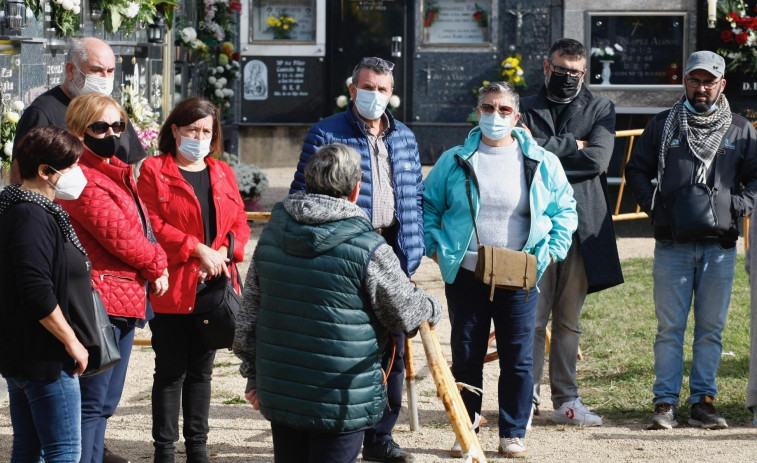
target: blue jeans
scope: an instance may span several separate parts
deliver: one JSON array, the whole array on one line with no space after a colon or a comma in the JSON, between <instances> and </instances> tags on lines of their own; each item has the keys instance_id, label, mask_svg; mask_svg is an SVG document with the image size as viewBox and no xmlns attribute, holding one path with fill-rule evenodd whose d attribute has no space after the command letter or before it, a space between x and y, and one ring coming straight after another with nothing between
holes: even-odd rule
<instances>
[{"instance_id":1,"label":"blue jeans","mask_svg":"<svg viewBox=\"0 0 757 463\"><path fill-rule=\"evenodd\" d=\"M714 398L717 394L716 377L722 350L722 332L725 326L728 307L731 295L736 256L736 247L725 249L718 243L700 243L682 244L669 240L656 240L653 272L655 310L658 323L658 328L654 347L656 380L653 387L654 403L665 402L677 406L684 373L683 345L688 315L694 298L694 330L693 353L690 375L690 404L698 403L703 395L707 395Z\"/></svg>"},{"instance_id":2,"label":"blue jeans","mask_svg":"<svg viewBox=\"0 0 757 463\"><path fill-rule=\"evenodd\" d=\"M538 293L533 288L526 302L526 291L495 290L493 302L489 300L490 288L475 278L473 272L461 268L454 282L445 287L451 326L452 373L457 381L479 388L483 387L483 376L484 358L487 352L490 327L493 319L495 329L500 372L498 386L499 420L499 437L524 437L532 405L533 383L532 377L534 332ZM481 413L482 397L463 388L461 395L472 422L476 413Z\"/></svg>"},{"instance_id":3,"label":"blue jeans","mask_svg":"<svg viewBox=\"0 0 757 463\"><path fill-rule=\"evenodd\" d=\"M81 422L82 448L81 463L100 463L102 460L105 432L108 418L113 415L120 400L124 385L129 360L134 338L134 326L120 320L111 318L111 322L116 328L122 360L114 367L97 375L81 378Z\"/></svg>"},{"instance_id":4,"label":"blue jeans","mask_svg":"<svg viewBox=\"0 0 757 463\"><path fill-rule=\"evenodd\" d=\"M13 430L13 448L10 462L15 463L37 463L43 457L46 463L79 462L81 448L80 399L79 378L66 371L62 371L60 379L52 381L35 381L11 377L7 378L10 402L9 406Z\"/></svg>"}]
</instances>

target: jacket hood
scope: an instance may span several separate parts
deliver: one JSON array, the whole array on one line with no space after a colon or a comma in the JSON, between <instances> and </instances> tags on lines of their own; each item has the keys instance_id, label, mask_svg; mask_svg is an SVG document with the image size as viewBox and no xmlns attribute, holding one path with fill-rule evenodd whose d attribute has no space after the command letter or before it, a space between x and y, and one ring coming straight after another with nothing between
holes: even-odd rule
<instances>
[{"instance_id":1,"label":"jacket hood","mask_svg":"<svg viewBox=\"0 0 757 463\"><path fill-rule=\"evenodd\" d=\"M279 239L280 244L288 254L302 256L310 256L323 253L361 233L372 230L372 226L366 213L355 204L346 200L323 195L298 192L284 199L281 205L285 212L298 224L286 223L283 233L287 240ZM344 220L351 220L356 226L342 226Z\"/></svg>"},{"instance_id":2,"label":"jacket hood","mask_svg":"<svg viewBox=\"0 0 757 463\"><path fill-rule=\"evenodd\" d=\"M544 157L544 149L523 129L519 127L514 127L512 131L512 136L520 143L522 152L525 156L536 161L542 161ZM462 157L467 160L477 151L481 138L481 130L479 126L475 126L469 133L462 146L462 151L457 153Z\"/></svg>"}]
</instances>

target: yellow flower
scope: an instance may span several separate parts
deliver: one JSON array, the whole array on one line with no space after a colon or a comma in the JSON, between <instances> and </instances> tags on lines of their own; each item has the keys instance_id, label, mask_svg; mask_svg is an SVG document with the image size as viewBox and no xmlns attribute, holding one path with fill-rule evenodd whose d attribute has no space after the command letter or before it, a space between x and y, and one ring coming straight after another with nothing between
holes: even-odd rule
<instances>
[{"instance_id":1,"label":"yellow flower","mask_svg":"<svg viewBox=\"0 0 757 463\"><path fill-rule=\"evenodd\" d=\"M287 24L285 24L281 27L285 30L289 29L289 25Z\"/></svg>"},{"instance_id":2,"label":"yellow flower","mask_svg":"<svg viewBox=\"0 0 757 463\"><path fill-rule=\"evenodd\" d=\"M520 75L516 75L511 79L513 83L519 83L521 80L522 79Z\"/></svg>"},{"instance_id":3,"label":"yellow flower","mask_svg":"<svg viewBox=\"0 0 757 463\"><path fill-rule=\"evenodd\" d=\"M486 86L490 84L491 82L486 80L482 82L483 86Z\"/></svg>"},{"instance_id":4,"label":"yellow flower","mask_svg":"<svg viewBox=\"0 0 757 463\"><path fill-rule=\"evenodd\" d=\"M277 21L275 17L271 16L270 15L266 22L267 25L270 26L275 26Z\"/></svg>"}]
</instances>

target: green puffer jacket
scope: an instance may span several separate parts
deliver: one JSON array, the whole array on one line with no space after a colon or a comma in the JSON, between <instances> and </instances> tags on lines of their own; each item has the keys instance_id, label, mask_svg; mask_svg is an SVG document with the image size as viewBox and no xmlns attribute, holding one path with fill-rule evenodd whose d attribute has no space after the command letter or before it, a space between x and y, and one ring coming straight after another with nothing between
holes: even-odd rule
<instances>
[{"instance_id":1,"label":"green puffer jacket","mask_svg":"<svg viewBox=\"0 0 757 463\"><path fill-rule=\"evenodd\" d=\"M381 360L388 331L380 324L371 308L362 285L366 267L373 251L385 241L373 231L368 218L358 217L318 225L299 223L283 211L275 211L261 237L255 254L260 276L260 308L256 329L257 345L256 369L257 373L257 393L261 411L267 420L298 429L331 433L354 430L375 424L382 415L385 403Z\"/></svg>"}]
</instances>

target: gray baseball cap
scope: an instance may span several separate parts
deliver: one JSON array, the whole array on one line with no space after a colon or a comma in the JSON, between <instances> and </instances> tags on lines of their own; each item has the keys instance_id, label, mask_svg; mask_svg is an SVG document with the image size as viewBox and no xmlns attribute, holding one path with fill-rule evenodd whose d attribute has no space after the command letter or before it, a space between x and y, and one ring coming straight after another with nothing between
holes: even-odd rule
<instances>
[{"instance_id":1,"label":"gray baseball cap","mask_svg":"<svg viewBox=\"0 0 757 463\"><path fill-rule=\"evenodd\" d=\"M722 77L725 70L725 61L723 57L711 51L698 51L691 54L688 59L685 74L688 74L693 71L699 69L704 70L717 77Z\"/></svg>"}]
</instances>

